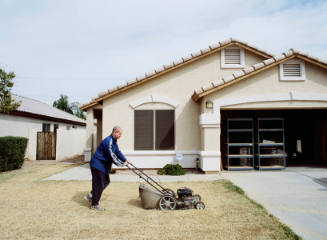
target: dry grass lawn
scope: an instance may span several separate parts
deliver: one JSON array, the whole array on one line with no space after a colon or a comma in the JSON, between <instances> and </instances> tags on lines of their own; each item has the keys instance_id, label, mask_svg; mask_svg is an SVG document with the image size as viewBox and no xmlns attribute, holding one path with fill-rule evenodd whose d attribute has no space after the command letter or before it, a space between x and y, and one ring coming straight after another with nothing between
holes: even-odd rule
<instances>
[{"instance_id":1,"label":"dry grass lawn","mask_svg":"<svg viewBox=\"0 0 327 240\"><path fill-rule=\"evenodd\" d=\"M226 181L207 182L169 183L164 185L175 190L180 187L188 186L201 196L206 205L206 209L202 211L194 210L180 210L169 212L142 209L140 199L138 199L138 183L113 183L105 190L100 204L106 208L106 212L95 212L89 209L89 204L82 198L90 189L91 181L42 181L43 178L72 166L57 164L52 165L38 164L31 164L22 169L6 173L0 173L0 239L152 239L238 239L242 240L251 239L298 239L290 230L269 214L261 207L250 200L243 194L238 193L238 189Z\"/></svg>"}]
</instances>

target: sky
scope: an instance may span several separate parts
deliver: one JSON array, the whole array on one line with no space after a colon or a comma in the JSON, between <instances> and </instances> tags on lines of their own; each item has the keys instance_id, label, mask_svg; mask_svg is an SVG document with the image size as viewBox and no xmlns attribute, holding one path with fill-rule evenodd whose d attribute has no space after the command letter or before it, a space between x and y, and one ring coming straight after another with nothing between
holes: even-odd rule
<instances>
[{"instance_id":1,"label":"sky","mask_svg":"<svg viewBox=\"0 0 327 240\"><path fill-rule=\"evenodd\" d=\"M123 0L119 1L107 0L0 0L0 67L8 72L13 71L16 75L12 93L42 101L51 105L63 94L68 96L70 102L87 103L99 93L117 85L124 83L147 72L223 40L233 37L276 55L293 48L327 61L327 0L223 0L160 0Z\"/></svg>"}]
</instances>

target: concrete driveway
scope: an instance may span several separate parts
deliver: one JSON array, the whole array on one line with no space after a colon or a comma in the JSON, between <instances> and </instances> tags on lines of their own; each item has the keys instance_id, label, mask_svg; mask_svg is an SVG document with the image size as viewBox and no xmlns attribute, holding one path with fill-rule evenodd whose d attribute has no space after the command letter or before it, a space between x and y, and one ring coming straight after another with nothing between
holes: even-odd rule
<instances>
[{"instance_id":1,"label":"concrete driveway","mask_svg":"<svg viewBox=\"0 0 327 240\"><path fill-rule=\"evenodd\" d=\"M292 228L292 230L305 239L322 239L327 240L327 169L321 168L290 167L282 171L260 171L232 172L222 172L223 177L230 180L236 185L242 188L248 196L265 207L268 211L284 223Z\"/></svg>"}]
</instances>

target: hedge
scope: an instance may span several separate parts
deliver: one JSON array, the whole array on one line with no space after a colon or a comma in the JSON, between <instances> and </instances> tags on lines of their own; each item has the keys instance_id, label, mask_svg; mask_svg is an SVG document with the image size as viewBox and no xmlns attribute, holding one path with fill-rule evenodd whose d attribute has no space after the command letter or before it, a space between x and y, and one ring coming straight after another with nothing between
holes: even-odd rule
<instances>
[{"instance_id":1,"label":"hedge","mask_svg":"<svg viewBox=\"0 0 327 240\"><path fill-rule=\"evenodd\" d=\"M158 170L158 174L161 175L183 175L185 174L185 170L183 169L181 165L177 164L166 164L163 168Z\"/></svg>"},{"instance_id":2,"label":"hedge","mask_svg":"<svg viewBox=\"0 0 327 240\"><path fill-rule=\"evenodd\" d=\"M22 164L23 165L25 153L27 146L28 139L23 137L14 137L9 136L5 137L0 137L0 172L8 171L21 168Z\"/></svg>"}]
</instances>

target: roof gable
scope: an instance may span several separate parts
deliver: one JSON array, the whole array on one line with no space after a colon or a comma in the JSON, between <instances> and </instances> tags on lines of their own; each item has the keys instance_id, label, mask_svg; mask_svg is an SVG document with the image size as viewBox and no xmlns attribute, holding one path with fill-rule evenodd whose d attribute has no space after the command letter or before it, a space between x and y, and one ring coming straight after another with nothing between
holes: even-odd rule
<instances>
[{"instance_id":1,"label":"roof gable","mask_svg":"<svg viewBox=\"0 0 327 240\"><path fill-rule=\"evenodd\" d=\"M100 103L104 100L129 89L137 86L153 79L161 76L167 73L191 63L210 55L220 51L225 48L232 46L237 46L263 57L268 58L272 57L272 55L263 50L259 49L259 48L240 41L234 38L230 38L230 39L211 45L207 48L201 50L195 53L193 53L169 64L164 65L161 67L156 69L151 72L145 73L145 75L138 77L127 82L123 84L112 88L104 92L98 94L98 96L92 99L92 101L81 106L80 107L81 110L86 110Z\"/></svg>"},{"instance_id":2,"label":"roof gable","mask_svg":"<svg viewBox=\"0 0 327 240\"><path fill-rule=\"evenodd\" d=\"M194 91L192 98L195 101L197 101L203 97L214 92L218 91L223 88L224 88L241 81L261 72L271 68L272 67L289 60L295 58L297 58L318 66L322 68L327 69L327 62L322 61L315 57L305 54L295 50L291 49L287 52L282 54L283 55L273 57L262 62L256 64L250 67L248 67L240 71L233 73L233 74L218 80L219 81L212 82L208 85L200 88Z\"/></svg>"}]
</instances>

